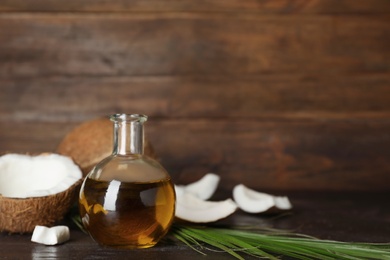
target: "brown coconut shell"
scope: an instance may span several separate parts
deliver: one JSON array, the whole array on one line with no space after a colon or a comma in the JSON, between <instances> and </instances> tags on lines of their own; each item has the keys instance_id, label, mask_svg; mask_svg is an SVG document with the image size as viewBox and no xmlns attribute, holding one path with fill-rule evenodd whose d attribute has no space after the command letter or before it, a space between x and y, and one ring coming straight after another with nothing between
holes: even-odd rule
<instances>
[{"instance_id":1,"label":"brown coconut shell","mask_svg":"<svg viewBox=\"0 0 390 260\"><path fill-rule=\"evenodd\" d=\"M60 143L57 149L57 153L71 157L74 161L81 169L85 177L93 167L99 162L111 154L113 147L113 123L107 118L97 118L83 123L72 130L66 135ZM145 138L144 147L144 154L154 159L158 159L151 144L147 138Z\"/></svg>"},{"instance_id":2,"label":"brown coconut shell","mask_svg":"<svg viewBox=\"0 0 390 260\"><path fill-rule=\"evenodd\" d=\"M82 180L80 180L64 191L53 195L41 197L35 197L23 199L19 198L8 198L0 195L0 231L2 232L6 231L12 233L32 233L36 225L53 226L61 220L69 210L76 200Z\"/></svg>"}]
</instances>

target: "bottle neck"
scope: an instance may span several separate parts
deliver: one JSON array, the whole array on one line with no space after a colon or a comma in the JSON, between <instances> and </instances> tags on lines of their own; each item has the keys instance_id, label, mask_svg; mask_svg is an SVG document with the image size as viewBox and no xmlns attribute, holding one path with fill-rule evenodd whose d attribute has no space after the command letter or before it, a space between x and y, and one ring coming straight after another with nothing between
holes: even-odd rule
<instances>
[{"instance_id":1,"label":"bottle neck","mask_svg":"<svg viewBox=\"0 0 390 260\"><path fill-rule=\"evenodd\" d=\"M144 121L137 117L139 115L116 115L117 118L112 119L114 122L114 146L113 153L117 155L142 155L144 151L144 144L143 146L144 138L144 134L143 125Z\"/></svg>"}]
</instances>

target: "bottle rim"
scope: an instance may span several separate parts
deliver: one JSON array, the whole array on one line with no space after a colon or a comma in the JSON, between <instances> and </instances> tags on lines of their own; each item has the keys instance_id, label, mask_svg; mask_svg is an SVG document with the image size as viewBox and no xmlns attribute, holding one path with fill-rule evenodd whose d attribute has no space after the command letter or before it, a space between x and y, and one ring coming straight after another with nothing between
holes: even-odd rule
<instances>
[{"instance_id":1,"label":"bottle rim","mask_svg":"<svg viewBox=\"0 0 390 260\"><path fill-rule=\"evenodd\" d=\"M124 121L133 122L143 122L147 121L148 116L141 114L130 114L122 113L118 113L110 116L110 120L114 122L126 122Z\"/></svg>"}]
</instances>

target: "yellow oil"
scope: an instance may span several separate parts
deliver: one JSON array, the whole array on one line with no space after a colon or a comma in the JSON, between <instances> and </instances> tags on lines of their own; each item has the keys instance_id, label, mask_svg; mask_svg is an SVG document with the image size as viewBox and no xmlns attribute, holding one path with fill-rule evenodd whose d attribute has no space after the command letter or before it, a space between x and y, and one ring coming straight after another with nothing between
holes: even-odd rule
<instances>
[{"instance_id":1,"label":"yellow oil","mask_svg":"<svg viewBox=\"0 0 390 260\"><path fill-rule=\"evenodd\" d=\"M149 182L122 182L114 180L110 181L95 180L87 177L81 190L79 203L81 216L84 226L95 241L102 245L123 248L146 248L155 245L167 232L173 220L175 208L175 195L173 186L169 178L161 180Z\"/></svg>"}]
</instances>

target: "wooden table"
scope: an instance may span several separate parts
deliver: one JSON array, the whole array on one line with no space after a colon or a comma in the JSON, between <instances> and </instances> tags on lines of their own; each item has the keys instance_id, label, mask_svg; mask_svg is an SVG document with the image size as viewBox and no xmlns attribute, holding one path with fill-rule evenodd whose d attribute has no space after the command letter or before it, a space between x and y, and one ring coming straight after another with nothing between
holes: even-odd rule
<instances>
[{"instance_id":1,"label":"wooden table","mask_svg":"<svg viewBox=\"0 0 390 260\"><path fill-rule=\"evenodd\" d=\"M344 241L379 242L390 242L390 206L388 193L336 193L304 192L292 192L288 194L294 206L294 210L290 214L278 215L252 215L238 212L224 221L231 224L257 224L263 226L291 230L320 238ZM64 244L55 246L46 246L30 242L31 235L26 234L22 235L18 234L9 235L4 233L0 234L0 259L187 259L199 259L204 257L181 243L166 239L153 248L140 250L122 250L100 247L88 236L73 226L71 226L71 239ZM208 259L234 259L225 253L219 253L205 250Z\"/></svg>"}]
</instances>

